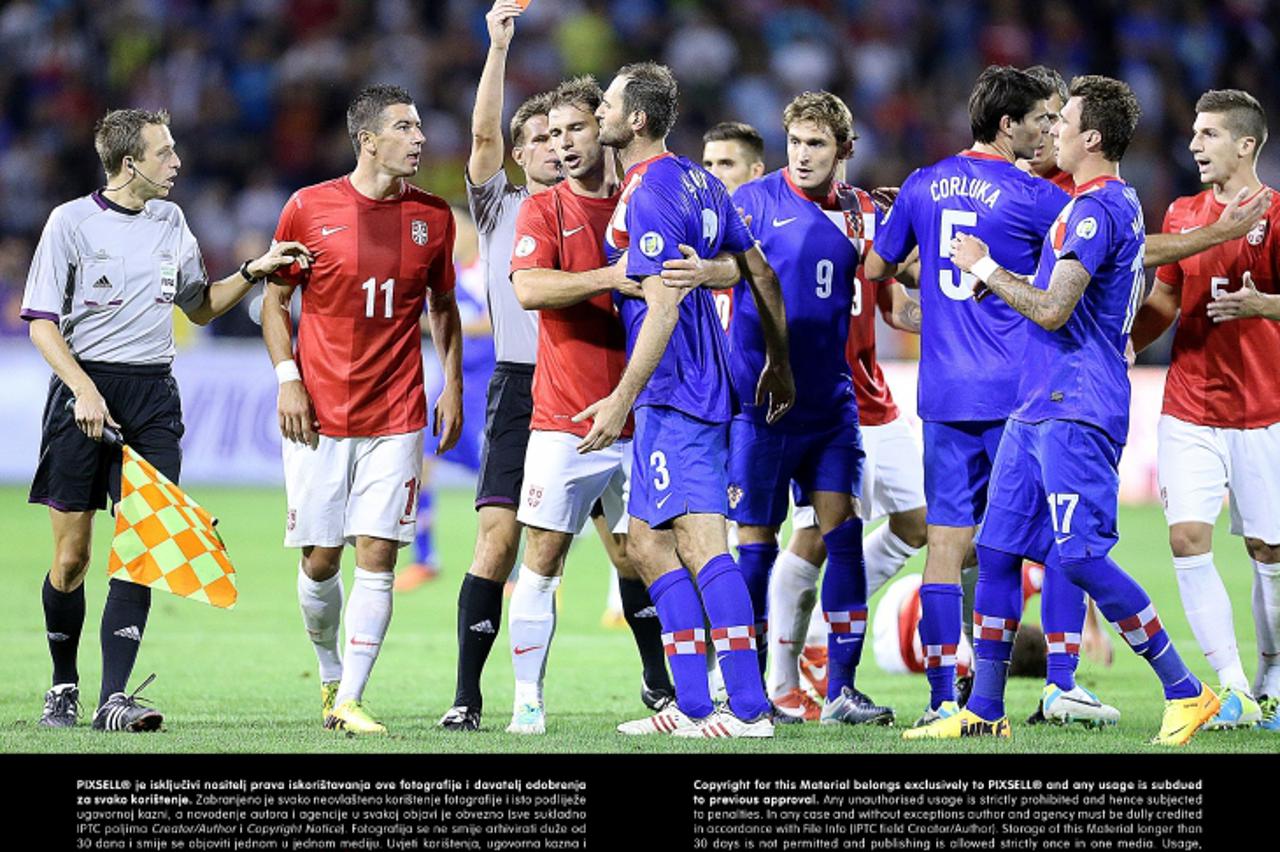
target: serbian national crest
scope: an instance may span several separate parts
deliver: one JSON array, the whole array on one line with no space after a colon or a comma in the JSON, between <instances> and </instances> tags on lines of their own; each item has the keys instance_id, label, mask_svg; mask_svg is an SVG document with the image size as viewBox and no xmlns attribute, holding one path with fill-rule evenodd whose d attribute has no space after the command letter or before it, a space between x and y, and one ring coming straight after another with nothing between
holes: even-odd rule
<instances>
[{"instance_id":1,"label":"serbian national crest","mask_svg":"<svg viewBox=\"0 0 1280 852\"><path fill-rule=\"evenodd\" d=\"M1267 225L1267 221L1264 217L1256 223L1253 227L1246 235L1246 240L1249 245L1254 246L1260 245L1263 241L1265 236Z\"/></svg>"},{"instance_id":2,"label":"serbian national crest","mask_svg":"<svg viewBox=\"0 0 1280 852\"><path fill-rule=\"evenodd\" d=\"M543 495L544 489L540 486L531 485L527 487L526 496L526 503L531 508L536 508L540 505Z\"/></svg>"},{"instance_id":3,"label":"serbian national crest","mask_svg":"<svg viewBox=\"0 0 1280 852\"><path fill-rule=\"evenodd\" d=\"M426 245L428 239L428 227L426 222L422 220L414 219L411 223L410 235L414 243L420 246Z\"/></svg>"}]
</instances>

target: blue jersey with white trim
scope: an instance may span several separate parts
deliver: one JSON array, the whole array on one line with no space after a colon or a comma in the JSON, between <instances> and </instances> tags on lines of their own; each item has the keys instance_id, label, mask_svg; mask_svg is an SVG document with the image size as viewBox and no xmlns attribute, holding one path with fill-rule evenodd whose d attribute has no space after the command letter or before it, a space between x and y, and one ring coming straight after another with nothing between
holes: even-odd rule
<instances>
[{"instance_id":1,"label":"blue jersey with white trim","mask_svg":"<svg viewBox=\"0 0 1280 852\"><path fill-rule=\"evenodd\" d=\"M950 260L950 244L956 233L969 233L985 241L994 260L1009 272L1029 276L1035 271L1040 244L1052 221L1070 199L1049 181L1030 176L1002 158L972 151L950 157L910 174L876 235L875 250L888 263L902 263L915 245L920 247L921 352L918 388L918 414L925 420L956 422L1006 419L1016 406L1028 322L999 298L975 302L971 297L976 278L959 270Z\"/></svg>"},{"instance_id":2,"label":"blue jersey with white trim","mask_svg":"<svg viewBox=\"0 0 1280 852\"><path fill-rule=\"evenodd\" d=\"M1024 369L1014 419L1031 423L1052 419L1079 421L1097 426L1122 445L1127 438L1131 391L1125 353L1132 325L1144 294L1145 224L1136 191L1118 178L1105 176L1078 188L1076 196L1058 217L1045 239L1034 285L1046 290L1057 263L1068 258L1081 262L1091 279L1065 325L1053 332L1030 323Z\"/></svg>"},{"instance_id":3,"label":"blue jersey with white trim","mask_svg":"<svg viewBox=\"0 0 1280 852\"><path fill-rule=\"evenodd\" d=\"M823 205L801 194L783 169L738 188L732 199L748 217L781 287L789 335L790 362L796 385L796 404L776 426L787 431L808 430L816 425L857 419L857 408L845 350L853 302L861 299L861 283L855 274L874 235L876 211L867 193L839 183ZM735 391L743 404L743 414L758 423L765 423L766 407L753 405L756 385L765 363L765 346L758 309L745 282L737 284L734 295L735 312L730 329L730 367Z\"/></svg>"},{"instance_id":4,"label":"blue jersey with white trim","mask_svg":"<svg viewBox=\"0 0 1280 852\"><path fill-rule=\"evenodd\" d=\"M687 159L666 153L634 166L627 174L624 189L606 237L606 253L611 264L627 248L627 275L636 280L660 274L665 260L680 258L679 244L689 245L703 258L712 258L722 250L744 252L755 243L721 182L707 171ZM635 406L658 405L671 407L705 422L728 422L733 412L726 343L711 291L700 287L690 291L679 304L679 319L657 368L637 398ZM645 300L613 294L627 334L627 353L630 358L647 309Z\"/></svg>"}]
</instances>

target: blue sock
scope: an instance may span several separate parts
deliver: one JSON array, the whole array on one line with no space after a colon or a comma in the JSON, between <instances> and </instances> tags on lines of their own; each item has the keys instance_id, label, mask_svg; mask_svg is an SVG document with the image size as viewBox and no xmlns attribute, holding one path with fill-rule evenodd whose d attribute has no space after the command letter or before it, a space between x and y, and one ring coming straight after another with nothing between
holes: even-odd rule
<instances>
[{"instance_id":1,"label":"blue sock","mask_svg":"<svg viewBox=\"0 0 1280 852\"><path fill-rule=\"evenodd\" d=\"M778 555L779 549L776 544L740 544L738 563L749 593L753 612L756 637L758 664L762 675L765 670L767 659L767 605L769 577L771 569Z\"/></svg>"},{"instance_id":2,"label":"blue sock","mask_svg":"<svg viewBox=\"0 0 1280 852\"><path fill-rule=\"evenodd\" d=\"M425 486L418 491L415 535L413 544L414 552L414 562L423 565L434 564L435 554L432 537L434 517L433 506L433 492Z\"/></svg>"},{"instance_id":3,"label":"blue sock","mask_svg":"<svg viewBox=\"0 0 1280 852\"><path fill-rule=\"evenodd\" d=\"M716 654L723 675L731 711L743 721L750 721L770 711L757 661L756 642L750 597L740 569L727 552L713 558L698 573L697 580L711 628Z\"/></svg>"},{"instance_id":4,"label":"blue sock","mask_svg":"<svg viewBox=\"0 0 1280 852\"><path fill-rule=\"evenodd\" d=\"M975 595L974 642L976 659L974 686L965 708L990 722L1005 716L1004 695L1010 661L1023 603L1021 584L1022 557L978 545L979 577Z\"/></svg>"},{"instance_id":5,"label":"blue sock","mask_svg":"<svg viewBox=\"0 0 1280 852\"><path fill-rule=\"evenodd\" d=\"M866 593L867 587L865 565L862 549L862 520L853 518L837 526L823 536L828 553L828 565L822 582L821 601L825 618L828 623L828 679L827 700L833 700L839 696L844 685L853 688L857 666L860 660L865 636L867 618Z\"/></svg>"},{"instance_id":6,"label":"blue sock","mask_svg":"<svg viewBox=\"0 0 1280 852\"><path fill-rule=\"evenodd\" d=\"M1087 610L1085 591L1070 581L1062 569L1057 551L1053 548L1047 557L1041 596L1042 624L1048 649L1046 681L1067 692L1075 688L1075 673L1079 663L1081 638Z\"/></svg>"},{"instance_id":7,"label":"blue sock","mask_svg":"<svg viewBox=\"0 0 1280 852\"><path fill-rule=\"evenodd\" d=\"M706 673L705 650L705 635L702 606L697 591L687 571L681 567L661 576L649 586L649 594L657 611L662 628L662 639L675 686L678 707L692 719L701 719L711 714L714 708L710 697Z\"/></svg>"},{"instance_id":8,"label":"blue sock","mask_svg":"<svg viewBox=\"0 0 1280 852\"><path fill-rule=\"evenodd\" d=\"M1062 567L1067 576L1094 598L1100 611L1115 627L1134 651L1147 660L1161 681L1167 699L1192 698L1201 692L1201 683L1185 666L1165 631L1147 594L1121 567L1107 556L1078 560L1063 560Z\"/></svg>"},{"instance_id":9,"label":"blue sock","mask_svg":"<svg viewBox=\"0 0 1280 852\"><path fill-rule=\"evenodd\" d=\"M957 648L962 630L962 607L963 593L960 584L925 583L920 588L921 616L919 624L919 635L925 659L926 675L931 689L931 707L935 709L944 702L955 700L954 684Z\"/></svg>"}]
</instances>

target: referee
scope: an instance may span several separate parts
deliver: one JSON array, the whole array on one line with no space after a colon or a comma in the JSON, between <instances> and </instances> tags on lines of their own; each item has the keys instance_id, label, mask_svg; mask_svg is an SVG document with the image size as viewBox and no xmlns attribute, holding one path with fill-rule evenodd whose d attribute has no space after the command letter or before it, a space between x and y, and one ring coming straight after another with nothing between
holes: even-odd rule
<instances>
[{"instance_id":1,"label":"referee","mask_svg":"<svg viewBox=\"0 0 1280 852\"><path fill-rule=\"evenodd\" d=\"M119 449L100 442L106 426L118 430L126 441L173 482L179 480L183 427L178 389L169 369L175 353L172 324L173 306L181 308L193 322L203 325L232 308L260 278L295 260L305 266L311 255L300 243L281 243L219 282L209 284L198 246L178 205L166 200L181 166L165 112L124 109L109 112L95 127L95 147L108 179L104 188L55 208L49 216L30 267L21 310L32 341L54 371L44 412L40 457L28 501L48 505L55 553L43 586L42 599L53 673L40 725L58 728L75 726L79 713L77 651L85 614L83 583L89 564L93 513L119 497L121 454ZM152 731L160 727L162 715L125 693L149 614L151 589L130 582L111 580L100 629L103 670L100 698L91 724L98 730Z\"/></svg>"}]
</instances>

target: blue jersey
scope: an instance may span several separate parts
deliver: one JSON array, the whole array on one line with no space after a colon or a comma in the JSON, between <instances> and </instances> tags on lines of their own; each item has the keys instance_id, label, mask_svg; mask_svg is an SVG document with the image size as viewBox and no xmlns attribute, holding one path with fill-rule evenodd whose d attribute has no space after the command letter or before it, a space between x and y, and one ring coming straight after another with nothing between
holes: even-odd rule
<instances>
[{"instance_id":1,"label":"blue jersey","mask_svg":"<svg viewBox=\"0 0 1280 852\"><path fill-rule=\"evenodd\" d=\"M875 238L875 251L889 263L901 263L916 244L920 246L921 353L918 388L918 412L923 420L950 421L1005 420L1015 408L1029 322L998 298L977 303L971 298L975 277L956 268L949 259L951 239L958 233L972 233L986 243L994 260L1008 271L1028 276L1034 273L1041 243L1055 217L1070 199L1063 191L1046 180L1030 176L1002 158L974 152L962 152L909 175Z\"/></svg>"},{"instance_id":2,"label":"blue jersey","mask_svg":"<svg viewBox=\"0 0 1280 852\"><path fill-rule=\"evenodd\" d=\"M1036 368L1023 371L1019 395L1020 403L1012 418L1033 424L1049 419L1078 421L1098 426L1118 445L1126 442L1130 404L1130 386L1125 352L1129 334L1144 294L1145 227L1137 192L1120 179L1107 176L1085 184L1058 217L1045 239L1034 283L1039 289L1046 289L1058 261L1069 258L1081 262L1091 279L1065 325L1052 332L1030 323L1025 361Z\"/></svg>"},{"instance_id":3,"label":"blue jersey","mask_svg":"<svg viewBox=\"0 0 1280 852\"><path fill-rule=\"evenodd\" d=\"M751 236L720 180L687 159L666 153L641 163L628 170L624 189L607 235L606 253L611 264L627 248L627 274L636 281L661 273L664 260L681 258L680 243L694 248L702 258L712 258L722 250L744 252L754 244ZM680 303L678 321L658 366L635 402L636 407L659 405L674 408L694 418L711 423L726 423L733 415L726 343L711 292L702 287L693 289ZM647 309L645 300L614 295L627 334L627 353L630 358Z\"/></svg>"},{"instance_id":4,"label":"blue jersey","mask_svg":"<svg viewBox=\"0 0 1280 852\"><path fill-rule=\"evenodd\" d=\"M816 425L857 420L856 402L845 352L851 309L862 285L855 274L875 229L876 212L867 194L841 183L834 188L828 204L822 206L801 194L783 169L740 187L732 199L752 221L751 227L780 282L789 332L790 362L796 385L796 404L776 426L787 431L808 431ZM730 331L730 366L735 391L743 404L743 415L758 423L765 423L766 408L754 405L756 386L765 362L765 346L758 310L745 281L735 286L735 312Z\"/></svg>"}]
</instances>

